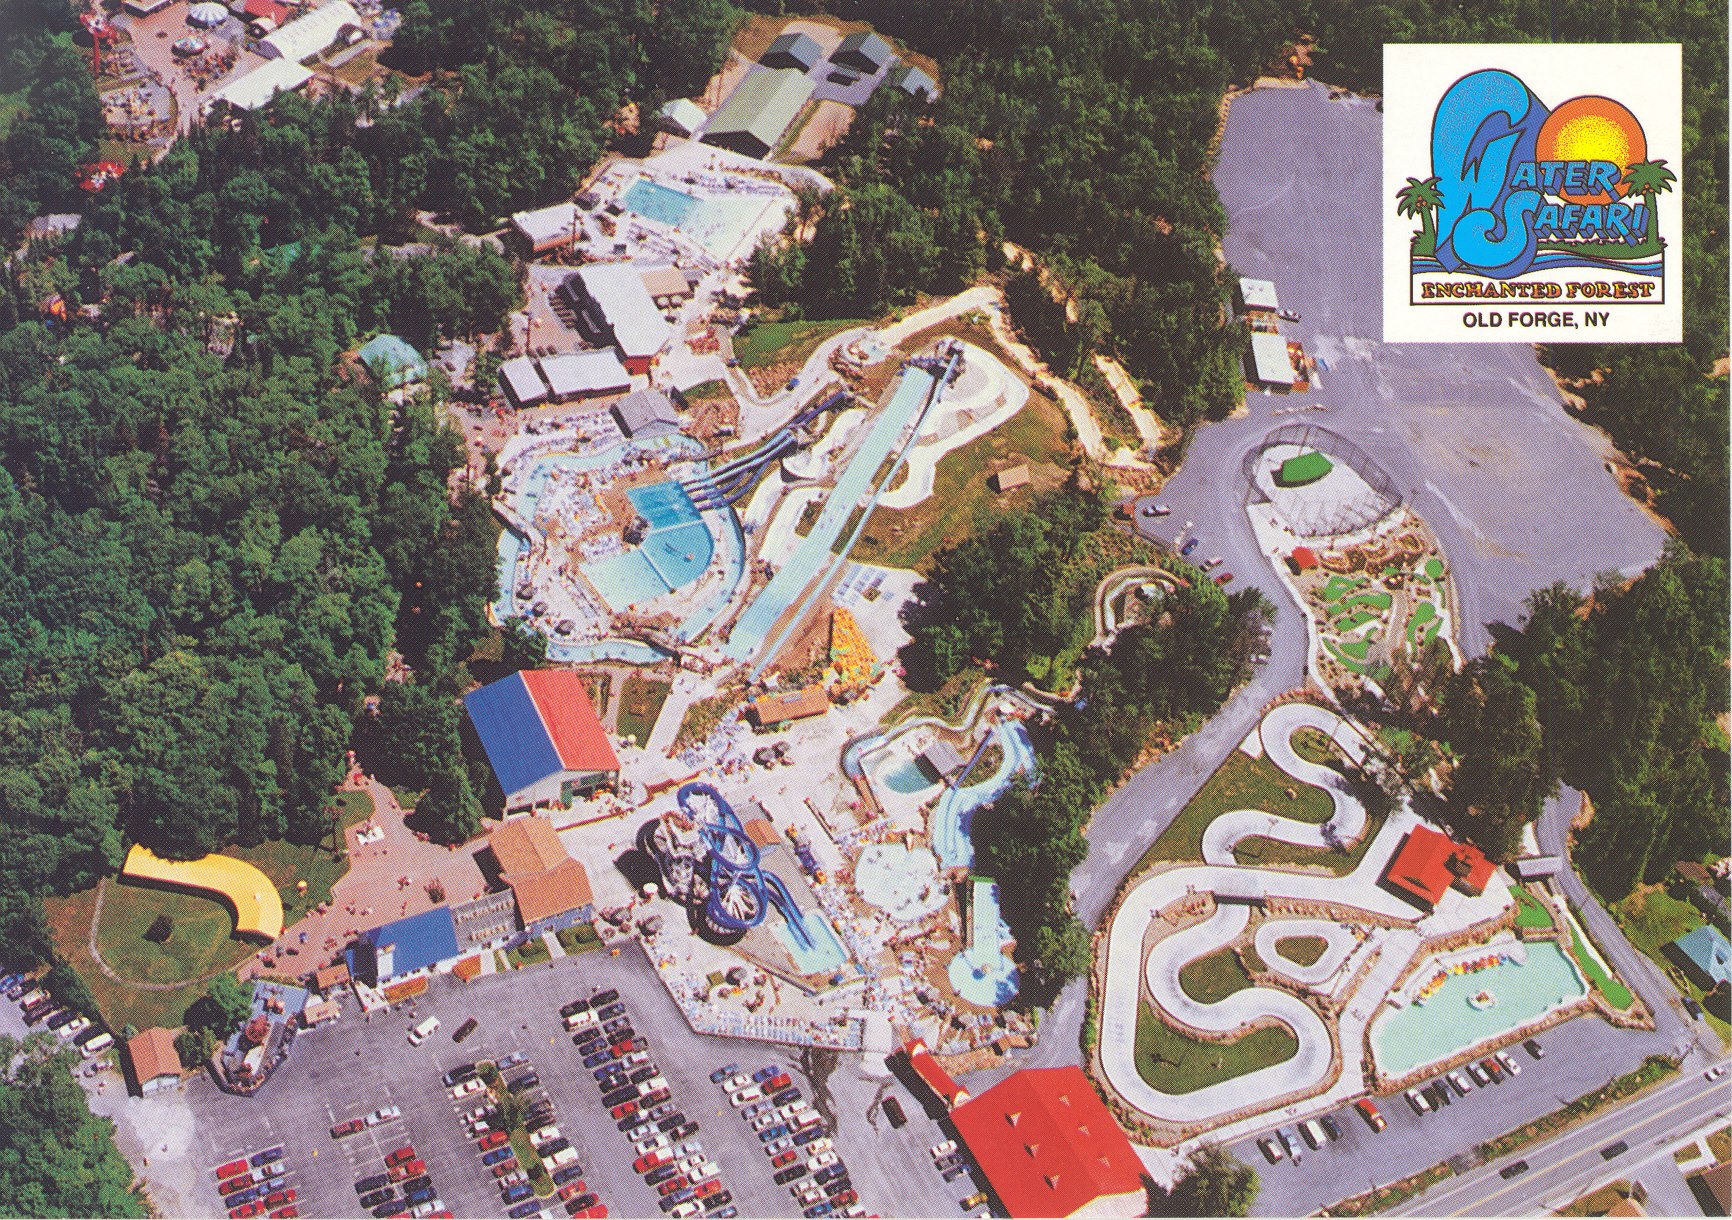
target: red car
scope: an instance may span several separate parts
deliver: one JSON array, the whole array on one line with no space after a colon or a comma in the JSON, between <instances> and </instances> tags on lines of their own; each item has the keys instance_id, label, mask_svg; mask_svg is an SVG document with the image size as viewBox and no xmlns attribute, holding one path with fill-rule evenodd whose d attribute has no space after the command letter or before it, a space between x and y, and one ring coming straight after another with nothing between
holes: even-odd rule
<instances>
[{"instance_id":1,"label":"red car","mask_svg":"<svg viewBox=\"0 0 1732 1220\"><path fill-rule=\"evenodd\" d=\"M663 1087L654 1090L640 1099L640 1106L652 1107L670 1099L671 1089Z\"/></svg>"},{"instance_id":2,"label":"red car","mask_svg":"<svg viewBox=\"0 0 1732 1220\"><path fill-rule=\"evenodd\" d=\"M609 1114L616 1120L621 1119L638 1112L638 1103L634 1100L628 1100L613 1107Z\"/></svg>"},{"instance_id":3,"label":"red car","mask_svg":"<svg viewBox=\"0 0 1732 1220\"><path fill-rule=\"evenodd\" d=\"M1229 583L1234 579L1233 573L1229 572L1224 572L1214 577L1214 583L1220 586L1224 586Z\"/></svg>"},{"instance_id":4,"label":"red car","mask_svg":"<svg viewBox=\"0 0 1732 1220\"><path fill-rule=\"evenodd\" d=\"M631 1038L626 1038L614 1044L609 1048L612 1054L616 1059L637 1050L646 1049L647 1043L642 1040Z\"/></svg>"},{"instance_id":5,"label":"red car","mask_svg":"<svg viewBox=\"0 0 1732 1220\"><path fill-rule=\"evenodd\" d=\"M391 1152L384 1159L384 1163L388 1168L416 1159L416 1153L412 1145L406 1145Z\"/></svg>"},{"instance_id":6,"label":"red car","mask_svg":"<svg viewBox=\"0 0 1732 1220\"><path fill-rule=\"evenodd\" d=\"M694 1198L703 1199L720 1192L723 1188L722 1181L718 1178L702 1182L694 1188Z\"/></svg>"},{"instance_id":7,"label":"red car","mask_svg":"<svg viewBox=\"0 0 1732 1220\"><path fill-rule=\"evenodd\" d=\"M797 1149L789 1149L773 1157L771 1161L772 1167L778 1169L783 1168L803 1157L803 1150Z\"/></svg>"},{"instance_id":8,"label":"red car","mask_svg":"<svg viewBox=\"0 0 1732 1220\"><path fill-rule=\"evenodd\" d=\"M850 1189L844 1189L833 1196L828 1200L833 1208L846 1208L857 1201L857 1194Z\"/></svg>"},{"instance_id":9,"label":"red car","mask_svg":"<svg viewBox=\"0 0 1732 1220\"><path fill-rule=\"evenodd\" d=\"M339 1139L356 1133L365 1128L364 1120L360 1118L354 1118L335 1125L331 1128L331 1135L333 1139Z\"/></svg>"},{"instance_id":10,"label":"red car","mask_svg":"<svg viewBox=\"0 0 1732 1220\"><path fill-rule=\"evenodd\" d=\"M215 1177L219 1180L229 1178L247 1171L249 1167L249 1162L243 1158L226 1163L215 1170Z\"/></svg>"},{"instance_id":11,"label":"red car","mask_svg":"<svg viewBox=\"0 0 1732 1220\"><path fill-rule=\"evenodd\" d=\"M670 1195L679 1190L686 1188L689 1184L687 1178L681 1175L677 1175L659 1184L657 1188L658 1194L665 1196Z\"/></svg>"},{"instance_id":12,"label":"red car","mask_svg":"<svg viewBox=\"0 0 1732 1220\"><path fill-rule=\"evenodd\" d=\"M425 1162L419 1158L405 1162L402 1162L390 1168L389 1175L392 1182L399 1182L421 1175L426 1172Z\"/></svg>"},{"instance_id":13,"label":"red car","mask_svg":"<svg viewBox=\"0 0 1732 1220\"><path fill-rule=\"evenodd\" d=\"M229 1210L230 1220L244 1220L244 1218L259 1215L264 1209L262 1204L256 1200Z\"/></svg>"},{"instance_id":14,"label":"red car","mask_svg":"<svg viewBox=\"0 0 1732 1220\"><path fill-rule=\"evenodd\" d=\"M580 1211L574 1214L574 1220L604 1220L608 1217L609 1213L605 1204L598 1203L591 1207Z\"/></svg>"},{"instance_id":15,"label":"red car","mask_svg":"<svg viewBox=\"0 0 1732 1220\"><path fill-rule=\"evenodd\" d=\"M219 1193L225 1196L239 1191L254 1184L251 1174L243 1174L223 1181L218 1184Z\"/></svg>"},{"instance_id":16,"label":"red car","mask_svg":"<svg viewBox=\"0 0 1732 1220\"><path fill-rule=\"evenodd\" d=\"M1383 1131L1388 1124L1374 1103L1369 1098L1361 1098L1355 1104L1362 1116L1374 1131Z\"/></svg>"},{"instance_id":17,"label":"red car","mask_svg":"<svg viewBox=\"0 0 1732 1220\"><path fill-rule=\"evenodd\" d=\"M561 1202L568 1202L573 1198L585 1192L586 1188L585 1182L581 1178L560 1187L558 1193Z\"/></svg>"},{"instance_id":18,"label":"red car","mask_svg":"<svg viewBox=\"0 0 1732 1220\"><path fill-rule=\"evenodd\" d=\"M519 1163L514 1156L492 1167L493 1177L501 1178L519 1169Z\"/></svg>"},{"instance_id":19,"label":"red car","mask_svg":"<svg viewBox=\"0 0 1732 1220\"><path fill-rule=\"evenodd\" d=\"M673 1158L666 1150L658 1150L639 1157L633 1164L634 1171L641 1174L645 1173L664 1164L670 1163Z\"/></svg>"},{"instance_id":20,"label":"red car","mask_svg":"<svg viewBox=\"0 0 1732 1220\"><path fill-rule=\"evenodd\" d=\"M787 1073L779 1073L768 1080L761 1087L766 1096L779 1092L789 1087L791 1083L791 1079Z\"/></svg>"},{"instance_id":21,"label":"red car","mask_svg":"<svg viewBox=\"0 0 1732 1220\"><path fill-rule=\"evenodd\" d=\"M294 1220L300 1215L298 1207L292 1205L277 1209L268 1214L275 1220Z\"/></svg>"},{"instance_id":22,"label":"red car","mask_svg":"<svg viewBox=\"0 0 1732 1220\"><path fill-rule=\"evenodd\" d=\"M294 1202L298 1196L295 1188L288 1188L283 1190L278 1190L269 1194L264 1201L267 1208L276 1208Z\"/></svg>"},{"instance_id":23,"label":"red car","mask_svg":"<svg viewBox=\"0 0 1732 1220\"><path fill-rule=\"evenodd\" d=\"M501 1131L493 1131L482 1137L478 1142L478 1146L481 1151L490 1151L508 1142L509 1137L508 1133Z\"/></svg>"}]
</instances>

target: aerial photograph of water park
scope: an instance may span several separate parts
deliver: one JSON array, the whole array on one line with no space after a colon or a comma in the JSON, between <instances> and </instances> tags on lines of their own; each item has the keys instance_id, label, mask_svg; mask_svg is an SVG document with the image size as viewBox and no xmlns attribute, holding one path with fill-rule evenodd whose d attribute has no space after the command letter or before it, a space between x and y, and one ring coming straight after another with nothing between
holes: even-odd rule
<instances>
[{"instance_id":1,"label":"aerial photograph of water park","mask_svg":"<svg viewBox=\"0 0 1732 1220\"><path fill-rule=\"evenodd\" d=\"M1732 908L1728 447L1725 13L1703 3L1044 0L498 0L0 0L0 223L8 253L0 337L0 1215L151 1217L938 1217L1732 1214Z\"/></svg>"}]
</instances>

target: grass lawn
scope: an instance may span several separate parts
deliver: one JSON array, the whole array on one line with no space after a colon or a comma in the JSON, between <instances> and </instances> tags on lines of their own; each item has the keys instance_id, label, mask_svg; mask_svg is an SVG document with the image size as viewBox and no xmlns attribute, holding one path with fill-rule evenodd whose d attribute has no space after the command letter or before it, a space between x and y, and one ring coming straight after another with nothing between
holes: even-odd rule
<instances>
[{"instance_id":1,"label":"grass lawn","mask_svg":"<svg viewBox=\"0 0 1732 1220\"><path fill-rule=\"evenodd\" d=\"M802 364L817 346L827 338L839 332L867 324L871 319L840 319L821 321L807 321L763 322L752 325L733 337L733 351L741 366L747 368L760 367L778 363Z\"/></svg>"},{"instance_id":2,"label":"grass lawn","mask_svg":"<svg viewBox=\"0 0 1732 1220\"><path fill-rule=\"evenodd\" d=\"M348 860L334 860L326 848L275 840L251 848L235 847L226 849L226 853L253 864L267 874L277 886L283 902L285 927L292 925L312 907L329 900L332 886L347 872ZM305 893L297 892L296 885L302 879L308 883Z\"/></svg>"},{"instance_id":3,"label":"grass lawn","mask_svg":"<svg viewBox=\"0 0 1732 1220\"><path fill-rule=\"evenodd\" d=\"M1182 989L1191 999L1204 1004L1213 1004L1253 984L1228 945L1187 963L1180 969L1179 980Z\"/></svg>"},{"instance_id":4,"label":"grass lawn","mask_svg":"<svg viewBox=\"0 0 1732 1220\"><path fill-rule=\"evenodd\" d=\"M545 962L551 959L551 953L543 939L539 936L530 938L521 947L506 950L506 957L513 967L524 967Z\"/></svg>"},{"instance_id":5,"label":"grass lawn","mask_svg":"<svg viewBox=\"0 0 1732 1220\"><path fill-rule=\"evenodd\" d=\"M590 923L580 923L556 932L556 938L568 955L601 949L602 943L599 935Z\"/></svg>"},{"instance_id":6,"label":"grass lawn","mask_svg":"<svg viewBox=\"0 0 1732 1220\"><path fill-rule=\"evenodd\" d=\"M1364 606L1380 611L1387 611L1392 606L1392 596L1389 592L1379 590L1357 594L1344 600L1341 604L1341 609L1350 609L1357 606Z\"/></svg>"},{"instance_id":7,"label":"grass lawn","mask_svg":"<svg viewBox=\"0 0 1732 1220\"><path fill-rule=\"evenodd\" d=\"M1302 966L1309 966L1318 961L1327 947L1327 940L1318 936L1291 936L1278 938L1275 944L1277 951L1285 958Z\"/></svg>"},{"instance_id":8,"label":"grass lawn","mask_svg":"<svg viewBox=\"0 0 1732 1220\"><path fill-rule=\"evenodd\" d=\"M1291 741L1292 749L1301 759L1319 765L1333 766L1343 761L1344 755L1328 734L1312 726L1304 726L1292 734Z\"/></svg>"},{"instance_id":9,"label":"grass lawn","mask_svg":"<svg viewBox=\"0 0 1732 1220\"><path fill-rule=\"evenodd\" d=\"M627 676L622 687L617 732L623 736L633 736L640 745L648 740L668 694L671 690L671 682L648 678L635 671Z\"/></svg>"},{"instance_id":10,"label":"grass lawn","mask_svg":"<svg viewBox=\"0 0 1732 1220\"><path fill-rule=\"evenodd\" d=\"M1266 758L1253 758L1235 749L1140 860L1138 870L1154 861L1199 861L1202 831L1221 813L1242 808L1262 809L1301 821L1320 824L1328 819L1333 807L1326 791L1294 780ZM1297 800L1286 797L1289 787L1297 791Z\"/></svg>"},{"instance_id":11,"label":"grass lawn","mask_svg":"<svg viewBox=\"0 0 1732 1220\"><path fill-rule=\"evenodd\" d=\"M683 397L690 403L731 399L733 395L726 382L719 379L711 379L700 383L683 392Z\"/></svg>"},{"instance_id":12,"label":"grass lawn","mask_svg":"<svg viewBox=\"0 0 1732 1220\"><path fill-rule=\"evenodd\" d=\"M1342 852L1294 844L1262 836L1251 836L1240 841L1234 848L1235 859L1242 865L1265 867L1319 867L1337 876L1345 876L1357 867L1381 826L1384 818L1375 815L1369 818L1365 833L1348 851Z\"/></svg>"},{"instance_id":13,"label":"grass lawn","mask_svg":"<svg viewBox=\"0 0 1732 1220\"><path fill-rule=\"evenodd\" d=\"M1608 1184L1581 1196L1571 1203L1552 1214L1562 1217L1590 1217L1606 1215L1614 1207L1632 1196L1632 1187L1628 1181L1619 1181Z\"/></svg>"},{"instance_id":14,"label":"grass lawn","mask_svg":"<svg viewBox=\"0 0 1732 1220\"><path fill-rule=\"evenodd\" d=\"M1514 885L1510 890L1518 905L1518 913L1516 923L1518 928L1548 928L1552 926L1552 920L1548 908L1523 887Z\"/></svg>"},{"instance_id":15,"label":"grass lawn","mask_svg":"<svg viewBox=\"0 0 1732 1220\"><path fill-rule=\"evenodd\" d=\"M1578 921L1574 919L1568 922L1571 939L1570 947L1572 955L1593 987L1598 990L1612 1006L1622 1011L1628 1009L1634 998L1628 988L1608 972L1601 964L1596 954L1590 951L1583 943L1584 933L1578 928Z\"/></svg>"},{"instance_id":16,"label":"grass lawn","mask_svg":"<svg viewBox=\"0 0 1732 1220\"><path fill-rule=\"evenodd\" d=\"M1432 556L1425 561L1424 570L1429 579L1434 581L1441 580L1444 574L1444 565L1442 560L1436 556Z\"/></svg>"},{"instance_id":17,"label":"grass lawn","mask_svg":"<svg viewBox=\"0 0 1732 1220\"><path fill-rule=\"evenodd\" d=\"M1290 1059L1298 1049L1297 1040L1284 1024L1262 1027L1229 1042L1205 1042L1190 1038L1165 1023L1147 1001L1139 1004L1135 1051L1139 1075L1155 1089L1177 1096Z\"/></svg>"},{"instance_id":18,"label":"grass lawn","mask_svg":"<svg viewBox=\"0 0 1732 1220\"><path fill-rule=\"evenodd\" d=\"M921 567L939 549L989 528L1007 512L1026 507L1039 495L1061 485L1068 475L1069 447L1065 440L1066 418L1059 406L1035 393L1015 415L991 431L939 459L932 494L909 509L876 509L851 554L858 561L905 568ZM995 493L987 483L990 472L1024 461L1030 466L1031 483L1004 493Z\"/></svg>"},{"instance_id":19,"label":"grass lawn","mask_svg":"<svg viewBox=\"0 0 1732 1220\"><path fill-rule=\"evenodd\" d=\"M1352 577L1337 574L1331 575L1321 591L1321 597L1325 604L1333 604L1364 583L1365 577Z\"/></svg>"},{"instance_id":20,"label":"grass lawn","mask_svg":"<svg viewBox=\"0 0 1732 1220\"><path fill-rule=\"evenodd\" d=\"M106 884L101 942L105 959L112 950L130 969L157 976L155 981L172 981L174 969L186 971L178 977L192 979L183 986L164 990L145 990L112 980L99 969L89 953L87 940L95 907L95 887L67 897L44 899L45 916L56 948L89 988L105 1024L117 1031L129 1022L140 1029L156 1026L172 1029L182 1024L185 1009L204 993L205 985L196 979L242 961L252 949L229 938L234 919L220 903L191 895ZM165 909L177 923L168 945L160 947L142 940L142 931ZM185 925L177 915L183 902L199 906ZM201 939L205 952L197 952Z\"/></svg>"},{"instance_id":21,"label":"grass lawn","mask_svg":"<svg viewBox=\"0 0 1732 1220\"><path fill-rule=\"evenodd\" d=\"M1706 995L1662 951L1666 944L1705 922L1704 916L1694 906L1667 893L1662 885L1642 886L1608 909L1633 945L1659 964L1665 974L1681 992L1701 1003ZM1710 1011L1704 1019L1724 1041L1732 1042L1732 1026Z\"/></svg>"}]
</instances>

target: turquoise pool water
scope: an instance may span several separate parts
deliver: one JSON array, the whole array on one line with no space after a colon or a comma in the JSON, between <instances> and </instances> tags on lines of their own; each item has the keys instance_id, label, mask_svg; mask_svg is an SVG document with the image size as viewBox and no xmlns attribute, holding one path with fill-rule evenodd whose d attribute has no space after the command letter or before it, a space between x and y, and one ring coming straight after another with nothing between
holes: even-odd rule
<instances>
[{"instance_id":1,"label":"turquoise pool water","mask_svg":"<svg viewBox=\"0 0 1732 1220\"><path fill-rule=\"evenodd\" d=\"M812 974L833 970L848 961L848 955L827 918L819 910L802 911L802 917L813 942L811 949L803 947L796 942L785 923L778 922L773 926L778 939L794 958L799 973Z\"/></svg>"},{"instance_id":2,"label":"turquoise pool water","mask_svg":"<svg viewBox=\"0 0 1732 1220\"><path fill-rule=\"evenodd\" d=\"M683 227L700 201L691 195L640 177L631 183L620 197L621 204L629 210L644 217L675 227Z\"/></svg>"},{"instance_id":3,"label":"turquoise pool water","mask_svg":"<svg viewBox=\"0 0 1732 1220\"><path fill-rule=\"evenodd\" d=\"M708 566L713 553L713 541L707 527L701 523L691 523L653 532L644 539L641 550L660 578L670 589L681 587L699 578Z\"/></svg>"},{"instance_id":4,"label":"turquoise pool water","mask_svg":"<svg viewBox=\"0 0 1732 1220\"><path fill-rule=\"evenodd\" d=\"M1002 950L1010 941L1009 932L1001 917L996 882L978 878L971 887L970 936L968 947L952 959L947 971L951 984L961 997L981 1007L996 1007L1008 1002L1017 993L1018 973L1013 962Z\"/></svg>"},{"instance_id":5,"label":"turquoise pool water","mask_svg":"<svg viewBox=\"0 0 1732 1220\"><path fill-rule=\"evenodd\" d=\"M960 787L947 788L942 794L929 824L932 843L942 868L971 867L973 858L971 831L972 817L977 809L997 798L1013 781L1016 774L1025 773L1032 777L1037 770L1033 748L1025 727L1019 720L995 724L990 732L1003 751L1000 764L993 774Z\"/></svg>"},{"instance_id":6,"label":"turquoise pool water","mask_svg":"<svg viewBox=\"0 0 1732 1220\"><path fill-rule=\"evenodd\" d=\"M1472 973L1451 975L1425 1002L1383 1011L1373 1021L1370 1040L1376 1065L1386 1075L1397 1076L1499 1036L1550 1011L1588 995L1588 987L1573 962L1553 941L1528 943L1526 963L1507 963ZM1467 1000L1484 990L1497 999L1493 1007L1475 1008ZM1430 972L1430 965L1421 968L1422 975Z\"/></svg>"},{"instance_id":7,"label":"turquoise pool water","mask_svg":"<svg viewBox=\"0 0 1732 1220\"><path fill-rule=\"evenodd\" d=\"M669 591L669 587L641 550L634 549L583 565L582 571L613 611L621 611L630 606L649 601Z\"/></svg>"},{"instance_id":8,"label":"turquoise pool water","mask_svg":"<svg viewBox=\"0 0 1732 1220\"><path fill-rule=\"evenodd\" d=\"M878 773L876 778L892 791L906 795L912 795L937 785L921 770L916 761L910 758L905 758L894 765L886 767Z\"/></svg>"},{"instance_id":9,"label":"turquoise pool water","mask_svg":"<svg viewBox=\"0 0 1732 1220\"><path fill-rule=\"evenodd\" d=\"M684 489L679 483L668 481L635 488L628 491L628 498L638 513L646 519L652 531L701 521L700 514Z\"/></svg>"}]
</instances>

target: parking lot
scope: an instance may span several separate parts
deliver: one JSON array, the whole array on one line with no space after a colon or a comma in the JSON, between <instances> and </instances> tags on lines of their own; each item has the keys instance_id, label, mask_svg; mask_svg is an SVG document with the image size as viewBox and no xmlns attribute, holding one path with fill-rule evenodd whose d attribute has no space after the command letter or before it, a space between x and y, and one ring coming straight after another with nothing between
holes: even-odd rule
<instances>
[{"instance_id":1,"label":"parking lot","mask_svg":"<svg viewBox=\"0 0 1732 1220\"><path fill-rule=\"evenodd\" d=\"M461 1064L523 1052L537 1071L562 1133L576 1150L585 1181L615 1216L660 1216L659 1197L630 1166L635 1155L601 1103L599 1090L561 1023L559 1007L598 988L616 988L670 1089L672 1101L690 1118L742 1216L800 1216L786 1187L775 1183L762 1144L708 1073L735 1060L749 1073L765 1063L779 1063L831 1126L862 1206L879 1214L959 1215L957 1201L974 1190L966 1178L947 1185L933 1168L927 1148L945 1137L899 1086L859 1077L856 1057L822 1056L819 1085L782 1046L693 1035L640 954L629 949L618 957L592 952L513 974L488 975L469 984L438 978L415 1007L365 1020L350 1002L341 1021L301 1034L291 1058L253 1099L224 1094L203 1076L188 1083L182 1096L193 1117L192 1151L203 1173L239 1155L279 1142L297 1172L298 1204L304 1217L361 1215L353 1182L382 1169L382 1157L403 1144L413 1144L444 1207L456 1216L502 1216L506 1210L492 1176L458 1117L477 1103L453 1101L440 1077ZM388 1105L400 1107L403 1117L337 1141L329 1136L332 1125ZM875 1103L886 1087L899 1095L910 1122L893 1132ZM408 1044L408 1028L426 1015L438 1016L442 1027L420 1048ZM460 1046L451 1035L471 1015L481 1024ZM209 1215L223 1215L213 1190L195 1200Z\"/></svg>"}]
</instances>

